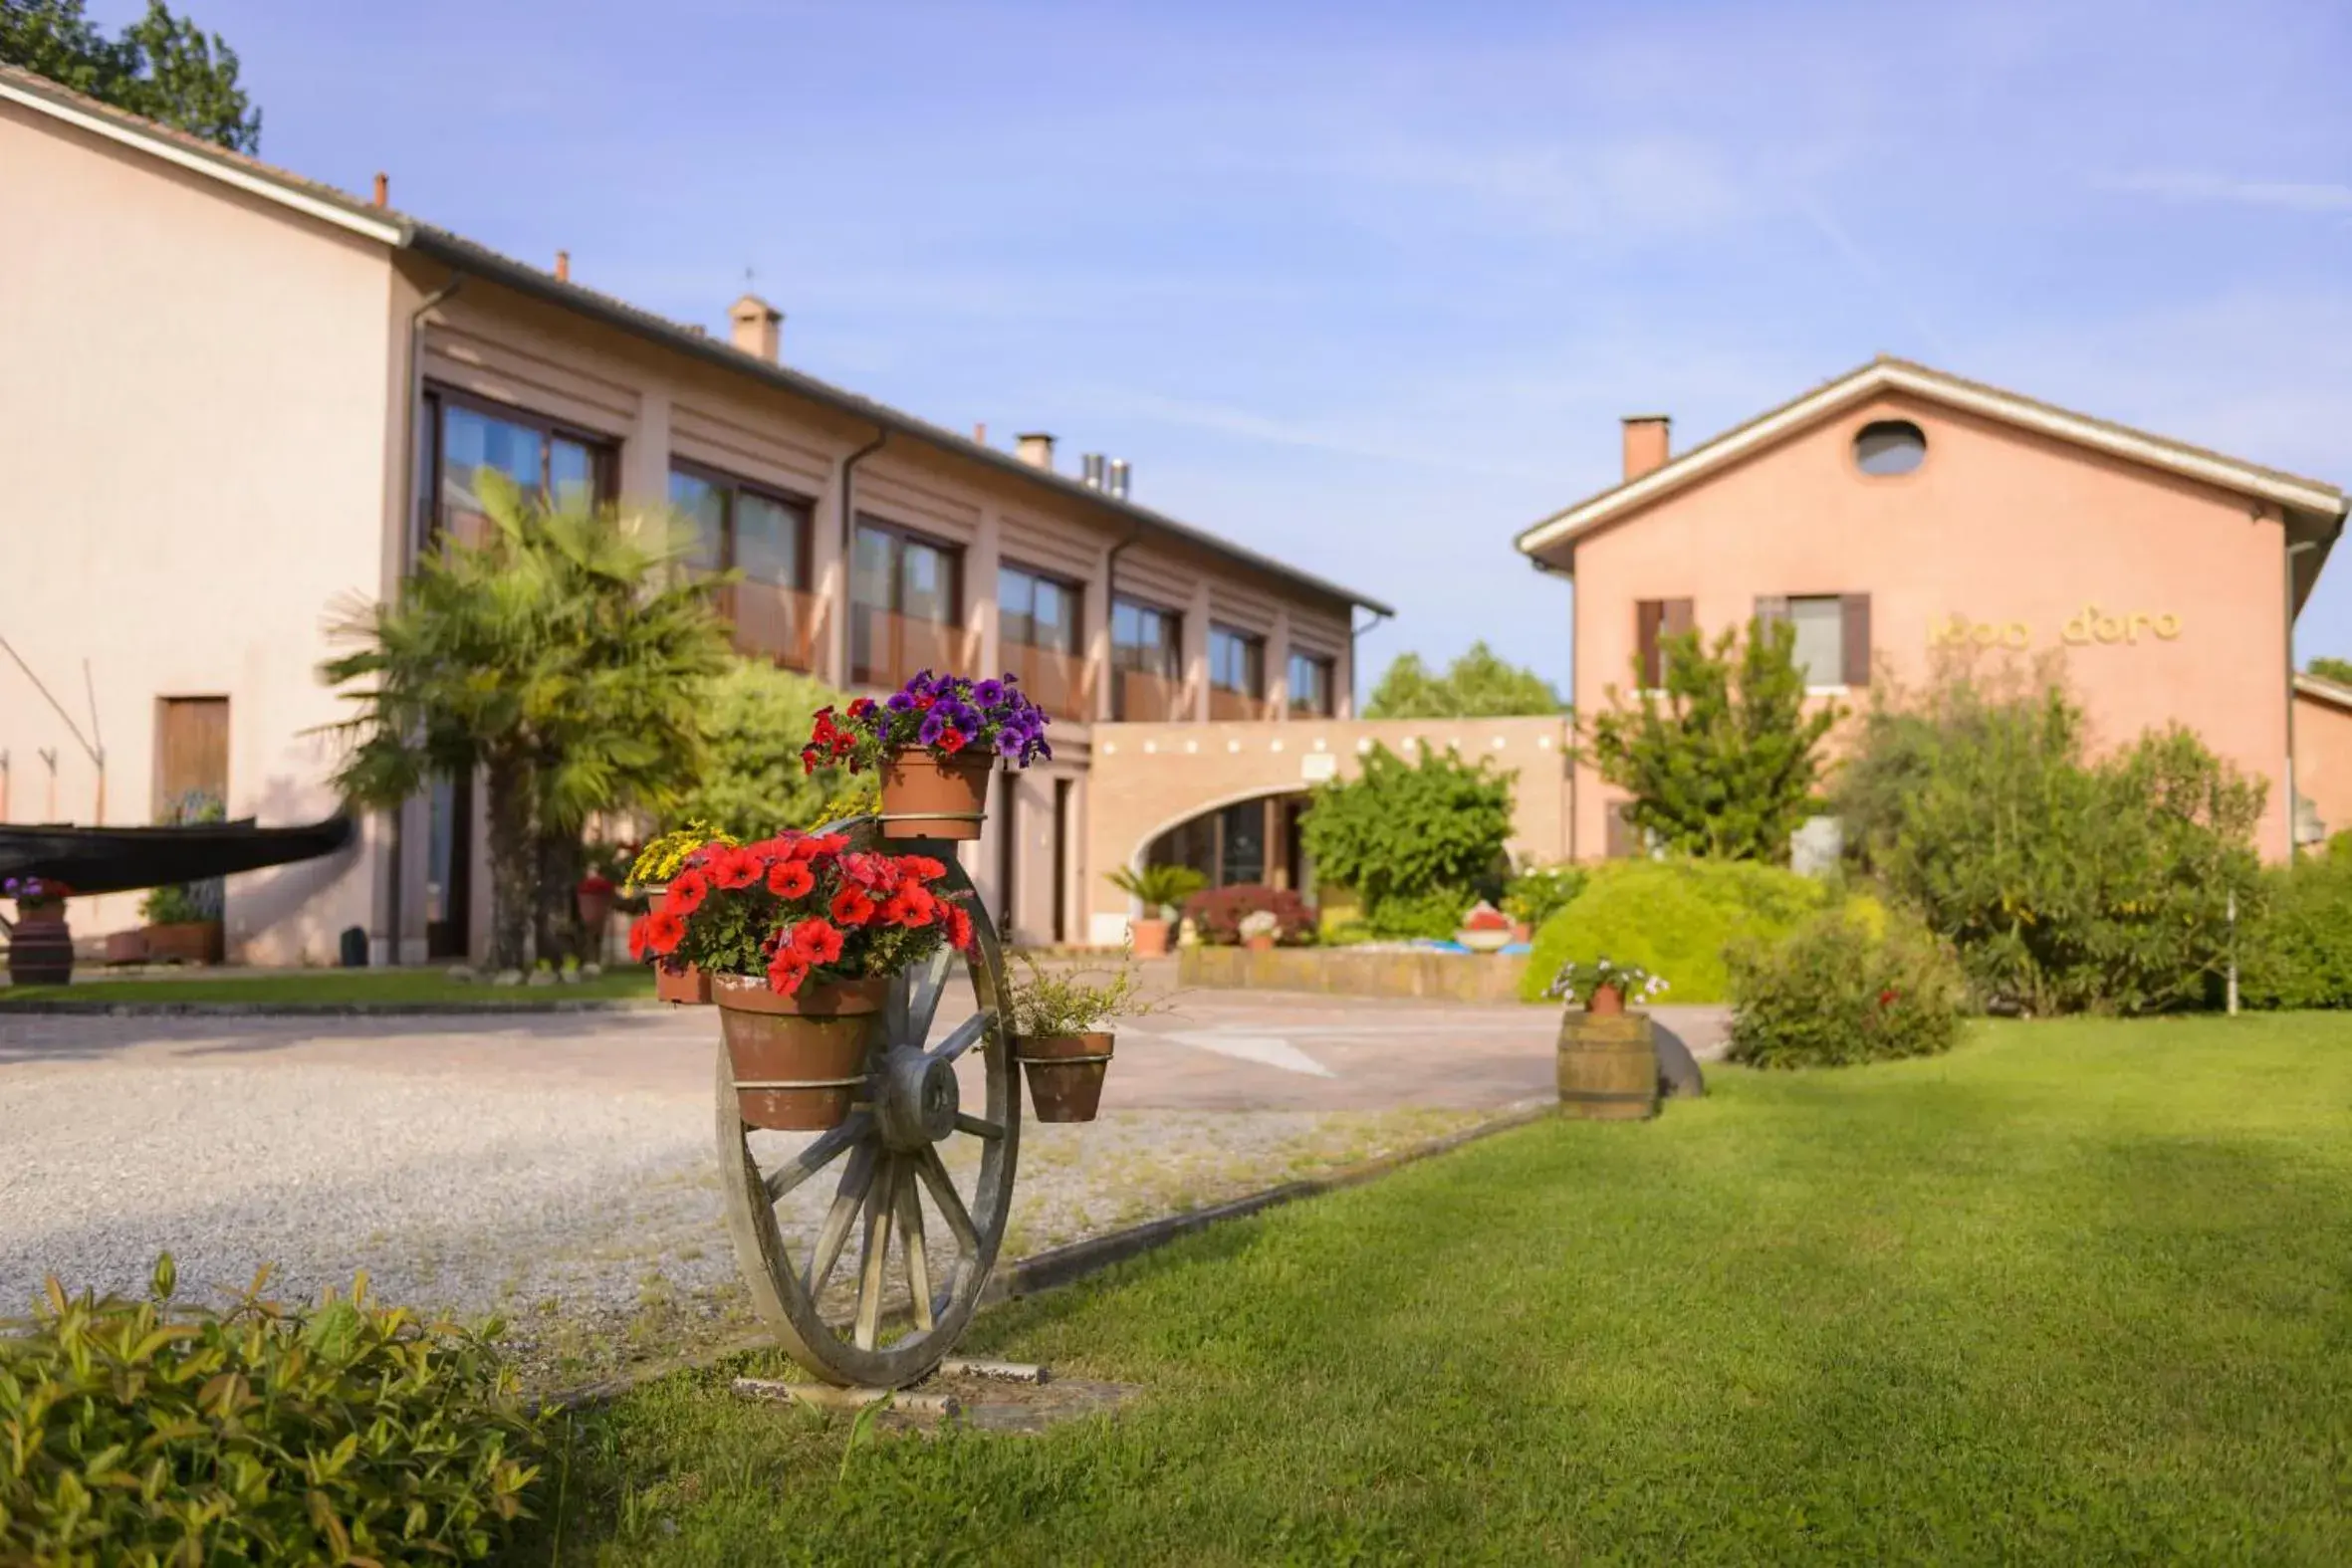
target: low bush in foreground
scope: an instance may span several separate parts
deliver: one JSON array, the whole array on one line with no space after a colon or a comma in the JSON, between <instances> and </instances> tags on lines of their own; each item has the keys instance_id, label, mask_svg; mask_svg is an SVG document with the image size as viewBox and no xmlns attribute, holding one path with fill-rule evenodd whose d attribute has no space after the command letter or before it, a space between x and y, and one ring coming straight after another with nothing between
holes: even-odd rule
<instances>
[{"instance_id":1,"label":"low bush in foreground","mask_svg":"<svg viewBox=\"0 0 2352 1568\"><path fill-rule=\"evenodd\" d=\"M1742 1064L1766 1068L1833 1066L1943 1053L1958 1040L1965 984L1957 964L1932 938L1906 921L1891 921L1877 934L1844 909L1820 913L1777 942L1744 944L1731 954L1732 988L1737 1005L1727 1058Z\"/></svg>"},{"instance_id":2,"label":"low bush in foreground","mask_svg":"<svg viewBox=\"0 0 2352 1568\"><path fill-rule=\"evenodd\" d=\"M2265 894L2258 915L2241 928L2241 997L2248 1007L2290 1008L2336 1008L2352 1007L2352 856L2338 856L2332 840L2326 857L2305 856L2290 867L2275 868L2264 873Z\"/></svg>"},{"instance_id":3,"label":"low bush in foreground","mask_svg":"<svg viewBox=\"0 0 2352 1568\"><path fill-rule=\"evenodd\" d=\"M265 1564L481 1560L506 1539L536 1481L537 1425L523 1414L512 1377L481 1336L372 1302L361 1275L348 1298L331 1294L317 1308L290 1310L261 1296L267 1271L224 1312L172 1308L173 1262L160 1258L147 1300L69 1298L54 1279L34 1319L0 1329L0 1562Z\"/></svg>"},{"instance_id":4,"label":"low bush in foreground","mask_svg":"<svg viewBox=\"0 0 2352 1568\"><path fill-rule=\"evenodd\" d=\"M1809 916L1845 900L1841 890L1790 871L1752 862L1638 859L1605 862L1590 868L1586 886L1537 930L1521 997L1528 1002L1541 1001L1544 987L1566 962L1594 963L1603 958L1638 964L1672 983L1671 1001L1680 1004L1720 1003L1729 999L1728 949L1738 941L1777 939ZM1884 912L1870 899L1854 899L1858 916L1876 930Z\"/></svg>"}]
</instances>

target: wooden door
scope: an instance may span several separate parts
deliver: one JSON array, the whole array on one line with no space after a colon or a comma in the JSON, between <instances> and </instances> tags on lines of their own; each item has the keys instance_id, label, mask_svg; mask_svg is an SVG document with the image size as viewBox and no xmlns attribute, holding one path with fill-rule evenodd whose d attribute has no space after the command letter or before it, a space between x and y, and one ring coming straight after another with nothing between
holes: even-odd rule
<instances>
[{"instance_id":1,"label":"wooden door","mask_svg":"<svg viewBox=\"0 0 2352 1568\"><path fill-rule=\"evenodd\" d=\"M201 794L226 805L228 789L228 746L229 700L224 697L182 697L159 699L152 819L159 823L175 821L191 794Z\"/></svg>"}]
</instances>

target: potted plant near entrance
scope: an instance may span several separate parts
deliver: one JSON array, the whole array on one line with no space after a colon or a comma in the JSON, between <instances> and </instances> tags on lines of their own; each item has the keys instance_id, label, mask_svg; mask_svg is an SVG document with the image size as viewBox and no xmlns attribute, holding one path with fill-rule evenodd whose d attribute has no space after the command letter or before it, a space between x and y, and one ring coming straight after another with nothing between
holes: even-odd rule
<instances>
[{"instance_id":1,"label":"potted plant near entrance","mask_svg":"<svg viewBox=\"0 0 2352 1568\"><path fill-rule=\"evenodd\" d=\"M1131 922L1131 952L1137 958L1160 958L1168 952L1170 927L1181 905L1206 886L1206 877L1195 868L1179 865L1152 865L1139 868L1121 867L1106 874L1106 880L1119 891L1141 902L1145 914Z\"/></svg>"},{"instance_id":2,"label":"potted plant near entrance","mask_svg":"<svg viewBox=\"0 0 2352 1568\"><path fill-rule=\"evenodd\" d=\"M987 805L988 778L999 758L1017 769L1051 758L1046 714L1019 689L1015 676L981 679L923 671L882 702L859 697L838 714L829 706L819 711L802 757L808 773L825 766L846 766L852 773L871 768L878 772L885 838L979 839Z\"/></svg>"},{"instance_id":3,"label":"potted plant near entrance","mask_svg":"<svg viewBox=\"0 0 2352 1568\"><path fill-rule=\"evenodd\" d=\"M0 893L17 901L18 914L10 932L9 971L13 985L64 985L70 983L74 966L73 937L65 916L65 901L72 890L63 882L29 874L0 882Z\"/></svg>"},{"instance_id":4,"label":"potted plant near entrance","mask_svg":"<svg viewBox=\"0 0 2352 1568\"><path fill-rule=\"evenodd\" d=\"M1647 1003L1670 989L1668 983L1639 964L1614 962L1604 957L1588 965L1574 960L1564 963L1547 989L1546 996L1573 1004L1582 997L1586 1011L1599 1017L1622 1013L1628 1002Z\"/></svg>"},{"instance_id":5,"label":"potted plant near entrance","mask_svg":"<svg viewBox=\"0 0 2352 1568\"><path fill-rule=\"evenodd\" d=\"M892 977L947 947L967 951L975 938L970 912L938 889L948 870L932 857L851 850L844 835L790 832L752 844L699 849L669 883L661 903L640 926L643 952L661 962L680 962L707 976L720 1015L742 1121L749 1127L823 1131L844 1120L863 1080Z\"/></svg>"},{"instance_id":6,"label":"potted plant near entrance","mask_svg":"<svg viewBox=\"0 0 2352 1568\"><path fill-rule=\"evenodd\" d=\"M1253 952L1271 952L1276 947L1281 930L1281 919L1272 909L1259 909L1242 916L1238 924L1238 930L1244 949Z\"/></svg>"},{"instance_id":7,"label":"potted plant near entrance","mask_svg":"<svg viewBox=\"0 0 2352 1568\"><path fill-rule=\"evenodd\" d=\"M1109 970L1051 968L1024 954L1019 961L1025 972L1009 984L1014 1055L1022 1064L1039 1121L1058 1123L1089 1122L1097 1118L1102 1090L1116 1037L1105 1025L1119 1018L1140 1016L1160 1008L1162 1002L1141 996L1138 973L1125 961Z\"/></svg>"},{"instance_id":8,"label":"potted plant near entrance","mask_svg":"<svg viewBox=\"0 0 2352 1568\"><path fill-rule=\"evenodd\" d=\"M152 889L141 902L141 912L146 924L140 934L145 962L202 965L217 965L225 956L221 920L205 910L192 889L184 885L168 885Z\"/></svg>"}]
</instances>

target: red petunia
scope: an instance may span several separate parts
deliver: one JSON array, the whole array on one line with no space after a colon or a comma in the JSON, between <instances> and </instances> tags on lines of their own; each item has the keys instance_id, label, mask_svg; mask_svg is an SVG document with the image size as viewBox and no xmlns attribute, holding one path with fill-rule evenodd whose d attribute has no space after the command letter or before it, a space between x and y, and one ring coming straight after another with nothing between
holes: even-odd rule
<instances>
[{"instance_id":1,"label":"red petunia","mask_svg":"<svg viewBox=\"0 0 2352 1568\"><path fill-rule=\"evenodd\" d=\"M804 861L796 859L779 861L768 870L767 885L770 892L781 898L799 899L813 892L816 886L816 875Z\"/></svg>"},{"instance_id":2,"label":"red petunia","mask_svg":"<svg viewBox=\"0 0 2352 1568\"><path fill-rule=\"evenodd\" d=\"M771 990L779 995L792 996L798 993L807 978L809 967L805 960L789 946L780 950L768 968L767 974Z\"/></svg>"},{"instance_id":3,"label":"red petunia","mask_svg":"<svg viewBox=\"0 0 2352 1568\"><path fill-rule=\"evenodd\" d=\"M681 917L689 916L701 907L709 890L708 882L701 872L690 870L680 875L669 884L663 903L663 911Z\"/></svg>"},{"instance_id":4,"label":"red petunia","mask_svg":"<svg viewBox=\"0 0 2352 1568\"><path fill-rule=\"evenodd\" d=\"M903 895L893 894L880 904L877 913L878 923L890 925L907 925L908 906Z\"/></svg>"},{"instance_id":5,"label":"red petunia","mask_svg":"<svg viewBox=\"0 0 2352 1568\"><path fill-rule=\"evenodd\" d=\"M850 703L847 712L848 717L852 719L861 719L873 712L876 705L871 698L859 697Z\"/></svg>"},{"instance_id":6,"label":"red petunia","mask_svg":"<svg viewBox=\"0 0 2352 1568\"><path fill-rule=\"evenodd\" d=\"M961 751L967 743L965 737L958 731L951 727L943 730L935 745L940 752L951 756Z\"/></svg>"},{"instance_id":7,"label":"red petunia","mask_svg":"<svg viewBox=\"0 0 2352 1568\"><path fill-rule=\"evenodd\" d=\"M892 901L904 907L897 923L911 929L929 925L938 914L939 901L926 889L911 880L902 884Z\"/></svg>"},{"instance_id":8,"label":"red petunia","mask_svg":"<svg viewBox=\"0 0 2352 1568\"><path fill-rule=\"evenodd\" d=\"M944 904L943 915L947 936L951 947L959 952L969 952L974 942L974 927L970 914L959 904L951 901Z\"/></svg>"},{"instance_id":9,"label":"red petunia","mask_svg":"<svg viewBox=\"0 0 2352 1568\"><path fill-rule=\"evenodd\" d=\"M912 854L900 858L900 866L926 881L936 880L946 875L946 866L933 857Z\"/></svg>"},{"instance_id":10,"label":"red petunia","mask_svg":"<svg viewBox=\"0 0 2352 1568\"><path fill-rule=\"evenodd\" d=\"M710 871L710 880L718 889L733 890L750 887L759 880L764 868L761 856L745 848L733 848L715 858Z\"/></svg>"},{"instance_id":11,"label":"red petunia","mask_svg":"<svg viewBox=\"0 0 2352 1568\"><path fill-rule=\"evenodd\" d=\"M848 840L846 835L837 833L811 836L809 842L814 846L813 858L838 855L847 848Z\"/></svg>"},{"instance_id":12,"label":"red petunia","mask_svg":"<svg viewBox=\"0 0 2352 1568\"><path fill-rule=\"evenodd\" d=\"M831 754L835 759L848 755L855 748L855 737L845 732L836 734L831 744Z\"/></svg>"},{"instance_id":13,"label":"red petunia","mask_svg":"<svg viewBox=\"0 0 2352 1568\"><path fill-rule=\"evenodd\" d=\"M1898 992L1892 989L1881 990L1878 998L1879 1006L1884 1007L1889 1006L1897 1001L1899 996Z\"/></svg>"},{"instance_id":14,"label":"red petunia","mask_svg":"<svg viewBox=\"0 0 2352 1568\"><path fill-rule=\"evenodd\" d=\"M655 955L666 957L675 951L685 935L686 925L683 917L667 908L649 914L638 926L645 938L644 947Z\"/></svg>"},{"instance_id":15,"label":"red petunia","mask_svg":"<svg viewBox=\"0 0 2352 1568\"><path fill-rule=\"evenodd\" d=\"M827 964L837 961L841 955L844 939L841 931L821 918L813 917L798 924L793 931L791 947L813 965Z\"/></svg>"},{"instance_id":16,"label":"red petunia","mask_svg":"<svg viewBox=\"0 0 2352 1568\"><path fill-rule=\"evenodd\" d=\"M836 895L829 906L832 920L843 926L863 926L874 918L876 907L875 901L861 889L849 886Z\"/></svg>"},{"instance_id":17,"label":"red petunia","mask_svg":"<svg viewBox=\"0 0 2352 1568\"><path fill-rule=\"evenodd\" d=\"M814 774L821 765L821 751L813 745L804 749L801 754L805 777Z\"/></svg>"},{"instance_id":18,"label":"red petunia","mask_svg":"<svg viewBox=\"0 0 2352 1568\"><path fill-rule=\"evenodd\" d=\"M648 921L642 917L631 923L628 939L629 954L633 962L643 962L648 954Z\"/></svg>"}]
</instances>

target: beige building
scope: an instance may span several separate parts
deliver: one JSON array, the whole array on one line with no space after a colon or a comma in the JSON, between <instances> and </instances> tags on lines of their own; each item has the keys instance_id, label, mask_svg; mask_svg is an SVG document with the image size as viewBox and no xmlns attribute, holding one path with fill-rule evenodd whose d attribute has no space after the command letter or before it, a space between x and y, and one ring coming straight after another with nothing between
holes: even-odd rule
<instances>
[{"instance_id":1,"label":"beige building","mask_svg":"<svg viewBox=\"0 0 2352 1568\"><path fill-rule=\"evenodd\" d=\"M1111 833L1095 763L1113 724L1268 744L1299 723L1349 717L1354 611L1384 605L1129 501L1124 467L1088 457L1076 476L1058 471L1053 437L1026 434L1009 453L817 380L784 363L781 315L755 297L736 302L726 338L649 315L549 271L515 262L388 206L323 187L0 67L0 635L20 662L0 662L0 820L139 823L193 788L269 825L329 815L338 700L316 676L336 606L390 595L422 548L472 524L476 475L491 468L555 493L680 506L703 520L706 560L744 572L729 601L741 648L855 689L889 688L922 665L1016 671L1055 716L1056 762L1010 780L971 865L1022 941L1116 940L1126 914L1099 873L1144 851L1127 838L1184 809L1155 794L1151 821ZM331 962L344 929L363 928L377 962L478 953L489 924L476 789L457 784L365 823L353 850L330 860L232 879L226 915L232 957L258 963ZM134 899L80 902L73 917L86 936L137 924ZM1235 782L1202 774L1199 806L1229 813Z\"/></svg>"}]
</instances>

